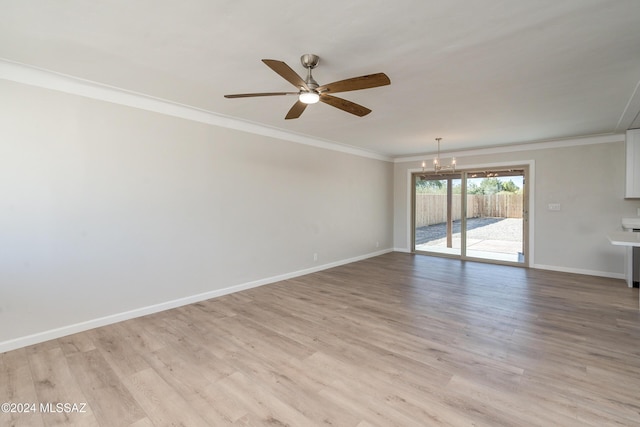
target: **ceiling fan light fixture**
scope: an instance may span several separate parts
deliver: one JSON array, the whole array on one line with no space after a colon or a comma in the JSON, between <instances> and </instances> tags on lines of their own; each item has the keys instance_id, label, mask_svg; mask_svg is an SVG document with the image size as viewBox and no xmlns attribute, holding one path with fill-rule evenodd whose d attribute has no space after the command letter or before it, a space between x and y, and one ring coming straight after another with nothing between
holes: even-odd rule
<instances>
[{"instance_id":1,"label":"ceiling fan light fixture","mask_svg":"<svg viewBox=\"0 0 640 427\"><path fill-rule=\"evenodd\" d=\"M318 102L319 102L320 97L318 93L312 92L303 92L299 94L299 101L306 104L314 104Z\"/></svg>"},{"instance_id":2,"label":"ceiling fan light fixture","mask_svg":"<svg viewBox=\"0 0 640 427\"><path fill-rule=\"evenodd\" d=\"M298 98L285 117L285 120L298 118L305 110L307 105L322 102L328 105L359 117L363 117L372 111L368 108L345 99L334 96L335 93L373 88L390 84L390 79L383 73L378 73L345 79L320 86L312 76L312 69L319 64L319 56L311 54L306 54L301 57L301 63L307 70L307 79L303 78L284 62L271 59L263 59L262 62L287 81L296 87L296 92L272 92L237 94L224 95L225 98L238 98L292 95L298 95Z\"/></svg>"}]
</instances>

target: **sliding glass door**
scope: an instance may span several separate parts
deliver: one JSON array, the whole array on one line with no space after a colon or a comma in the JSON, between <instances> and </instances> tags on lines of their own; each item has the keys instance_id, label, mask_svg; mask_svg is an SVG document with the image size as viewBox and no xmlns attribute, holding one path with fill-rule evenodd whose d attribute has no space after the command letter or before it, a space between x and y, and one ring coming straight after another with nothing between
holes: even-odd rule
<instances>
[{"instance_id":1,"label":"sliding glass door","mask_svg":"<svg viewBox=\"0 0 640 427\"><path fill-rule=\"evenodd\" d=\"M414 180L414 250L459 256L461 252L462 185L461 175L457 174L432 176L416 174Z\"/></svg>"},{"instance_id":2,"label":"sliding glass door","mask_svg":"<svg viewBox=\"0 0 640 427\"><path fill-rule=\"evenodd\" d=\"M526 167L512 167L497 169L464 171L448 174L413 173L412 221L413 237L413 251L435 255L522 265L527 265L526 247L527 239Z\"/></svg>"},{"instance_id":3,"label":"sliding glass door","mask_svg":"<svg viewBox=\"0 0 640 427\"><path fill-rule=\"evenodd\" d=\"M466 238L466 257L475 258L516 263L525 263L525 223L524 219L526 215L524 195L525 169L510 169L508 170L478 171L470 171L466 173L466 191L467 199L465 220Z\"/></svg>"}]
</instances>

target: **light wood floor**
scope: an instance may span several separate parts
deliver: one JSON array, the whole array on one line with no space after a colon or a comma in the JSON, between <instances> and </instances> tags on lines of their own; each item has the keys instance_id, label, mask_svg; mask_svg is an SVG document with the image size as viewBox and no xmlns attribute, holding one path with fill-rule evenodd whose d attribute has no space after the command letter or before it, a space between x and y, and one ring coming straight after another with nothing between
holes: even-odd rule
<instances>
[{"instance_id":1,"label":"light wood floor","mask_svg":"<svg viewBox=\"0 0 640 427\"><path fill-rule=\"evenodd\" d=\"M196 426L253 425L326 426L640 426L640 317L637 292L618 280L393 253L364 261L55 340L0 355L0 403L87 403L86 413L10 413L0 413L0 425L159 426L173 425Z\"/></svg>"}]
</instances>

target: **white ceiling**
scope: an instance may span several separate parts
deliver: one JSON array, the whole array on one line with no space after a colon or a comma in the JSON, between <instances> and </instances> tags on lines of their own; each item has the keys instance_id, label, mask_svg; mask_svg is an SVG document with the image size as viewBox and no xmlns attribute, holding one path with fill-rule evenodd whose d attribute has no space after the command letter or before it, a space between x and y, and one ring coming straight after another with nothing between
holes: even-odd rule
<instances>
[{"instance_id":1,"label":"white ceiling","mask_svg":"<svg viewBox=\"0 0 640 427\"><path fill-rule=\"evenodd\" d=\"M446 151L624 132L627 128L640 126L640 88L640 0L398 0L252 1L230 0L121 0L99 1L73 0L0 0L0 58L67 74L285 130L393 156L404 156L435 151L435 137L442 137L442 151ZM362 119L321 103L309 107L298 120L283 120L295 97L224 99L223 94L296 90L259 60L265 58L282 60L304 76L298 57L305 53L315 53L322 59L313 76L320 84L383 71L390 77L392 85L338 95L374 110Z\"/></svg>"}]
</instances>

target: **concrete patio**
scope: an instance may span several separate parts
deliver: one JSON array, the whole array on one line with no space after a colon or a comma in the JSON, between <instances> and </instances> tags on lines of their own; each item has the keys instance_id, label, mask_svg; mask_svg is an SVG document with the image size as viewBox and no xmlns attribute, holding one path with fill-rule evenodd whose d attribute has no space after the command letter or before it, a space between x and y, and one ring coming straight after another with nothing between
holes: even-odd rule
<instances>
[{"instance_id":1,"label":"concrete patio","mask_svg":"<svg viewBox=\"0 0 640 427\"><path fill-rule=\"evenodd\" d=\"M504 261L517 262L522 262L523 244L523 233L522 218L472 218L467 220L467 256ZM452 248L447 247L446 238L446 224L444 223L416 228L416 250L421 251L444 253L460 255L461 241L460 221L453 221Z\"/></svg>"}]
</instances>

